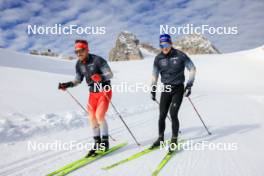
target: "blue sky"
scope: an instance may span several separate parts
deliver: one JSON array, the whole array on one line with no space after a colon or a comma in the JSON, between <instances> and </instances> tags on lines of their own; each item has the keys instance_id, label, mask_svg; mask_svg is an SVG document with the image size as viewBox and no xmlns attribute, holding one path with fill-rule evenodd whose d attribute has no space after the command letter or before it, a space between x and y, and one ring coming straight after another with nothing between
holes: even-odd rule
<instances>
[{"instance_id":1,"label":"blue sky","mask_svg":"<svg viewBox=\"0 0 264 176\"><path fill-rule=\"evenodd\" d=\"M0 0L0 47L23 52L27 52L33 49L50 49L60 53L72 53L74 40L78 38L83 38L89 41L91 52L107 57L110 50L114 45L118 33L125 30L136 34L140 41L150 43L158 48L159 26L163 24L167 24L173 26L183 26L187 24L193 24L196 26L207 24L211 26L237 26L239 31L238 35L214 35L204 34L221 52L230 52L253 48L264 44L264 0L234 0L210 1L200 0L152 1L115 0L106 2L99 0L67 0L63 1L41 0ZM82 26L106 26L106 35L101 35L32 35L28 36L27 31L27 25L38 25L51 26L57 23L65 25L75 24ZM172 35L174 41L183 36L176 35Z\"/></svg>"}]
</instances>

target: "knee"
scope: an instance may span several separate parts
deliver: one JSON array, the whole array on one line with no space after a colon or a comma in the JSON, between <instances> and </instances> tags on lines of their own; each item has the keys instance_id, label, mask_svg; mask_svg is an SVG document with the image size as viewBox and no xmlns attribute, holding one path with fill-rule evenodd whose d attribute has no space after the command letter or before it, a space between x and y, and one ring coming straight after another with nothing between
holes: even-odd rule
<instances>
[{"instance_id":1,"label":"knee","mask_svg":"<svg viewBox=\"0 0 264 176\"><path fill-rule=\"evenodd\" d=\"M99 121L98 119L98 124L101 125L105 125L107 123L105 119L100 119Z\"/></svg>"},{"instance_id":2,"label":"knee","mask_svg":"<svg viewBox=\"0 0 264 176\"><path fill-rule=\"evenodd\" d=\"M98 124L103 124L105 121L105 116L101 114L101 115L96 116L96 121L97 119Z\"/></svg>"},{"instance_id":3,"label":"knee","mask_svg":"<svg viewBox=\"0 0 264 176\"><path fill-rule=\"evenodd\" d=\"M177 117L178 116L178 112L179 108L177 105L172 105L170 109L170 115L172 116L176 116Z\"/></svg>"},{"instance_id":4,"label":"knee","mask_svg":"<svg viewBox=\"0 0 264 176\"><path fill-rule=\"evenodd\" d=\"M165 122L166 116L167 115L160 115L159 119L159 123Z\"/></svg>"},{"instance_id":5,"label":"knee","mask_svg":"<svg viewBox=\"0 0 264 176\"><path fill-rule=\"evenodd\" d=\"M100 119L102 118L97 118L97 121L99 125L103 124L104 120Z\"/></svg>"},{"instance_id":6,"label":"knee","mask_svg":"<svg viewBox=\"0 0 264 176\"><path fill-rule=\"evenodd\" d=\"M89 120L92 128L94 128L98 126L98 123L96 119L95 118L93 119L90 118Z\"/></svg>"},{"instance_id":7,"label":"knee","mask_svg":"<svg viewBox=\"0 0 264 176\"><path fill-rule=\"evenodd\" d=\"M165 120L167 115L167 113L163 112L161 112L159 116L160 121L161 120Z\"/></svg>"},{"instance_id":8,"label":"knee","mask_svg":"<svg viewBox=\"0 0 264 176\"><path fill-rule=\"evenodd\" d=\"M95 112L90 110L89 112L88 110L88 115L89 119L95 119Z\"/></svg>"}]
</instances>

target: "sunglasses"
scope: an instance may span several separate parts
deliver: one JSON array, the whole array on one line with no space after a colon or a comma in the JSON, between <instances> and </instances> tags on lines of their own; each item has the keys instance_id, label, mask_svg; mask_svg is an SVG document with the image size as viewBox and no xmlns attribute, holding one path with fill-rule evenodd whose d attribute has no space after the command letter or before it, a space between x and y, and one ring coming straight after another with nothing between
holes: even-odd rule
<instances>
[{"instance_id":1,"label":"sunglasses","mask_svg":"<svg viewBox=\"0 0 264 176\"><path fill-rule=\"evenodd\" d=\"M74 51L77 56L79 53L82 53L86 50L83 48L79 49Z\"/></svg>"},{"instance_id":2,"label":"sunglasses","mask_svg":"<svg viewBox=\"0 0 264 176\"><path fill-rule=\"evenodd\" d=\"M167 43L163 44L160 44L160 48L162 49L166 48L170 48L171 46L171 44Z\"/></svg>"}]
</instances>

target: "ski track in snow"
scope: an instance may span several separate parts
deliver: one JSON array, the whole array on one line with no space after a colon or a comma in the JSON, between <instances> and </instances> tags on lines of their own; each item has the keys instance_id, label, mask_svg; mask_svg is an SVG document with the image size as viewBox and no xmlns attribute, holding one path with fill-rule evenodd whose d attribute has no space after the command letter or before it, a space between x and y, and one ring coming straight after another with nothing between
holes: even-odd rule
<instances>
[{"instance_id":1,"label":"ski track in snow","mask_svg":"<svg viewBox=\"0 0 264 176\"><path fill-rule=\"evenodd\" d=\"M43 152L23 158L20 159L11 163L6 164L0 166L0 175L13 176L17 176L29 172L30 174L30 170L33 170L49 163L59 161L65 157L68 157L73 156L78 153L80 151L76 151L72 150L73 151L47 151ZM133 110L127 110L127 112L123 111L122 115L126 118L132 116L143 114L147 112L152 110L156 110L155 103L153 108L153 106L146 108L146 106L142 112L141 108L135 112L134 110L139 108L131 108ZM132 123L128 123L128 126L132 129L140 126L145 125L150 122L149 118L144 120L136 121ZM123 126L122 126L112 129L110 134L116 136L125 130ZM84 143L86 142L90 142L92 141L91 137L90 140L84 139L76 141L79 142ZM204 95L198 95L192 98L195 99L201 99L199 98L206 96ZM110 120L112 120L113 116L116 116L116 114L112 114L107 116L111 118ZM151 171L150 167L148 171ZM143 107L141 105L138 107Z\"/></svg>"},{"instance_id":2,"label":"ski track in snow","mask_svg":"<svg viewBox=\"0 0 264 176\"><path fill-rule=\"evenodd\" d=\"M70 155L70 156L75 154L73 153L78 153L78 151L65 151L51 152L47 151L45 152L40 153L42 154L38 154L24 158L18 160L14 162L6 164L1 166L0 175L12 175L17 172L20 172L26 169L35 168L31 165L37 164L35 165L40 165L35 163L46 162L49 160L51 160L58 157L62 158L65 154L65 156ZM130 124L128 124L130 128L139 127L137 126L142 125L150 121L148 119L144 121L135 122ZM116 128L111 130L111 135L114 135L119 134L119 133L124 131L124 127L120 126L122 127ZM81 140L77 142L81 142L84 143L89 141L87 140ZM136 115L134 114L129 114L131 115L126 115L126 117ZM60 158L56 159L53 161L59 160L59 159ZM140 112L142 113L137 113L140 114L145 112Z\"/></svg>"},{"instance_id":3,"label":"ski track in snow","mask_svg":"<svg viewBox=\"0 0 264 176\"><path fill-rule=\"evenodd\" d=\"M6 164L1 166L0 175L15 176L22 175L26 175L43 166L48 165L55 162L55 163L59 162L62 158L70 158L80 152L78 151L61 151L55 152L47 151L49 152L44 152L24 158L18 160L14 162ZM175 170L173 175L181 175L181 170L184 170L184 175L188 176L193 174L192 168L197 168L201 167L201 163L210 163L206 157L202 152L197 152L193 153L191 152L187 153L183 152L187 155L180 165L185 167L180 170ZM226 162L215 163L217 167L213 167L218 170L220 174L224 176L229 175L230 170L224 170L221 168L229 168L233 171L231 176L248 175L245 173L251 173L244 168L240 167L232 157L226 154L221 156L221 160ZM141 126L147 125L151 121L148 119L142 120L141 118L139 121L135 121L132 123L127 123L131 129ZM114 137L118 137L118 135L125 130L123 126L119 126L119 127L111 129L111 135L114 135ZM127 117L143 114L154 109L152 106L151 108L146 111L141 111L136 113L132 113L132 110L130 110L131 114L127 113L126 116ZM199 101L203 102L205 97L206 99L206 95L199 95L191 99L193 99L196 104L198 100ZM171 159L170 163L178 163L180 160L175 157ZM150 174L151 172L151 167L145 166ZM166 174L166 169L162 170L160 175ZM140 168L135 174L142 175ZM78 142L87 142L89 141L84 139ZM182 108L185 109L191 107L189 105ZM202 129L200 133L205 133ZM114 121L111 117L110 121ZM177 155L181 155L180 151Z\"/></svg>"}]
</instances>

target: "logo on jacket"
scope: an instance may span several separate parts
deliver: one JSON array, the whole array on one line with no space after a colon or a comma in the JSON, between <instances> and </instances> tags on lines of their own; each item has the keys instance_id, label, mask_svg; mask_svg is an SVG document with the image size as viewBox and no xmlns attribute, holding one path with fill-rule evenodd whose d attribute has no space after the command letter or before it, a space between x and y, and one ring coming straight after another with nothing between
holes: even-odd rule
<instances>
[{"instance_id":1,"label":"logo on jacket","mask_svg":"<svg viewBox=\"0 0 264 176\"><path fill-rule=\"evenodd\" d=\"M173 57L175 58L170 58L172 59L172 63L175 64L177 64L178 57Z\"/></svg>"},{"instance_id":2,"label":"logo on jacket","mask_svg":"<svg viewBox=\"0 0 264 176\"><path fill-rule=\"evenodd\" d=\"M81 71L82 73L86 73L86 69L85 65L82 65L81 67Z\"/></svg>"},{"instance_id":3,"label":"logo on jacket","mask_svg":"<svg viewBox=\"0 0 264 176\"><path fill-rule=\"evenodd\" d=\"M164 59L160 60L161 67L162 66L167 66L168 64L168 60L167 59Z\"/></svg>"},{"instance_id":4,"label":"logo on jacket","mask_svg":"<svg viewBox=\"0 0 264 176\"><path fill-rule=\"evenodd\" d=\"M90 69L88 70L93 71L94 69L94 67L92 66L88 68Z\"/></svg>"}]
</instances>

